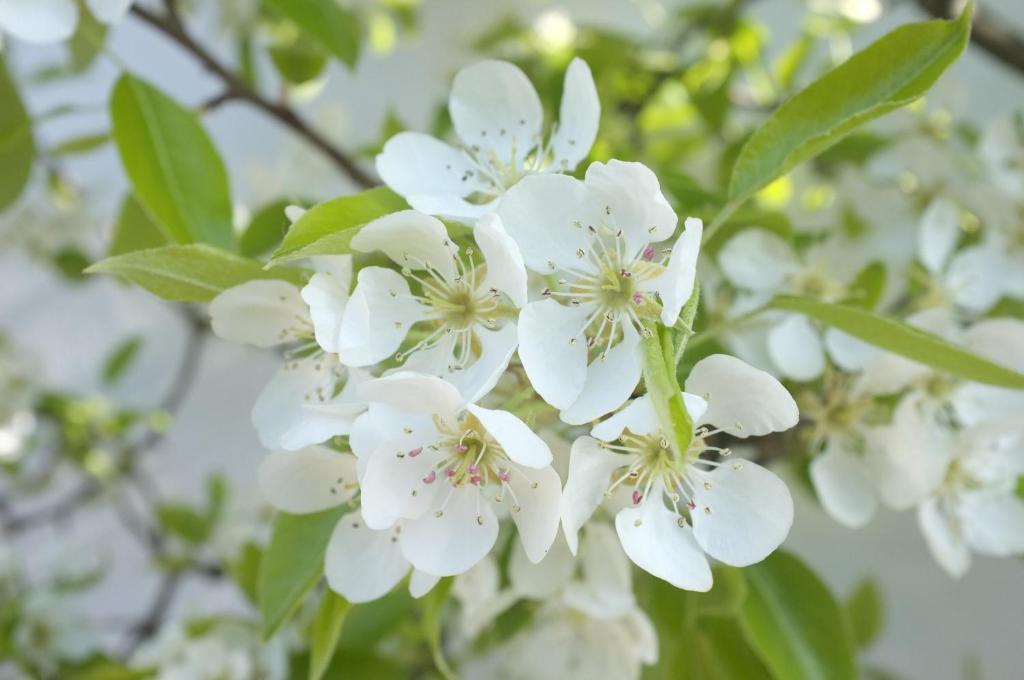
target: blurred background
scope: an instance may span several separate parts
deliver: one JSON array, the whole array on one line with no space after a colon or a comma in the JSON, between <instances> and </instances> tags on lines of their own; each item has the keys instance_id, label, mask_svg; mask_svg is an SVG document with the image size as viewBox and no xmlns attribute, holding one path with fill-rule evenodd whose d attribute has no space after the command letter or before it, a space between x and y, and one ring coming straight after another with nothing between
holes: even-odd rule
<instances>
[{"instance_id":1,"label":"blurred background","mask_svg":"<svg viewBox=\"0 0 1024 680\"><path fill-rule=\"evenodd\" d=\"M97 395L141 409L167 407L168 393L179 400L169 429L143 463L145 477L161 498L202 505L211 475L221 475L229 488L225 525L216 541L226 550L260 528L261 507L255 483L256 466L263 453L249 421L250 405L278 365L273 354L241 348L200 332L182 311L107 277L75 277L79 253L91 259L105 252L127 184L112 144L102 144L86 153L59 156L50 169L59 177L57 191L39 166L18 217L0 217L0 328L6 339L0 369L38 388L85 397ZM847 595L864 577L875 579L885 596L885 627L867 657L904 678L1021 677L1024 575L1020 560L980 558L964 579L952 581L929 557L912 513L884 513L863 530L847 530L826 517L801 482L793 480L797 503L796 522L786 545L809 562L839 595ZM331 139L350 149L374 149L390 125L430 131L457 69L493 51L482 39L511 17L552 53L571 52L578 35L591 28L653 41L663 39L684 2L589 0L558 2L499 0L430 0L415 8L415 20L404 24L401 12L369 10L371 43L354 72L332 64L312 81L291 90L292 102ZM107 97L120 69L115 60L187 106L197 106L219 93L218 83L187 54L131 16L109 33L106 49L90 69L72 78L46 78L41 74L64 59L64 48L5 43L4 54L34 120L38 146L49 149L70 138L108 130ZM151 568L149 554L124 527L138 500L127 494L108 503L91 503L71 513L54 512L23 530L5 532L0 540L34 571L101 564L109 571L95 587L83 592L76 605L97 623L95 633L108 636L158 593L162 580ZM203 115L205 124L227 164L240 225L267 202L288 195L314 202L355 190L325 159L271 119L243 103L228 102ZM762 26L758 35L766 60L772 61L806 29L808 17L846 13L857 27L825 48L841 52L860 47L897 25L927 17L915 2L887 2L884 13L871 1L760 0L747 3L744 15ZM1024 107L1024 77L973 46L943 79L925 106L983 126L993 116ZM250 2L227 0L215 3L196 2L187 22L198 39L229 61L236 50L230 26L247 22ZM185 581L169 606L190 614L247 608L237 591L196 576ZM82 474L66 470L42 493L19 496L18 513L51 509L81 484ZM896 229L909 217L868 191L860 197ZM986 0L984 6L1024 25L1021 0ZM117 352L133 354L122 373L109 365ZM261 78L274 79L272 64L263 58L255 66ZM85 450L86 467L102 469L103 455ZM52 112L70 100L77 104L74 113ZM0 478L0 492L12 501L6 479ZM705 175L697 155L690 173Z\"/></svg>"}]
</instances>

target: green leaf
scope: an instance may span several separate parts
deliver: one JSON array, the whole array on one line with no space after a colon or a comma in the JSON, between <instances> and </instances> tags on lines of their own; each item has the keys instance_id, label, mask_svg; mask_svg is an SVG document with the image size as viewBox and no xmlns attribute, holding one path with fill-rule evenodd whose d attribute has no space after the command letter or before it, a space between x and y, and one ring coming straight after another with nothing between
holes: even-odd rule
<instances>
[{"instance_id":1,"label":"green leaf","mask_svg":"<svg viewBox=\"0 0 1024 680\"><path fill-rule=\"evenodd\" d=\"M208 302L224 290L256 278L277 278L300 284L304 281L300 271L281 268L266 272L260 263L204 244L172 245L127 253L105 259L86 269L86 273L109 273L135 284L166 300L185 302Z\"/></svg>"},{"instance_id":2,"label":"green leaf","mask_svg":"<svg viewBox=\"0 0 1024 680\"><path fill-rule=\"evenodd\" d=\"M151 218L135 197L129 193L123 200L115 228L108 256L114 256L136 251L159 247L168 243L168 238L158 225Z\"/></svg>"},{"instance_id":3,"label":"green leaf","mask_svg":"<svg viewBox=\"0 0 1024 680\"><path fill-rule=\"evenodd\" d=\"M266 0L267 4L297 24L308 36L350 68L354 68L359 56L361 38L360 25L355 15L343 8L334 0Z\"/></svg>"},{"instance_id":4,"label":"green leaf","mask_svg":"<svg viewBox=\"0 0 1024 680\"><path fill-rule=\"evenodd\" d=\"M124 167L139 200L175 241L181 243L207 243L230 249L233 243L232 210L227 173L219 154L203 128L196 114L184 108L152 86L126 73L115 85L110 104L114 138Z\"/></svg>"},{"instance_id":5,"label":"green leaf","mask_svg":"<svg viewBox=\"0 0 1024 680\"><path fill-rule=\"evenodd\" d=\"M847 333L868 343L928 366L973 381L1007 388L1024 389L1024 374L999 365L939 337L890 318L857 307L827 303L814 300L789 296L779 296L768 305L773 308L797 312Z\"/></svg>"},{"instance_id":6,"label":"green leaf","mask_svg":"<svg viewBox=\"0 0 1024 680\"><path fill-rule=\"evenodd\" d=\"M868 310L876 308L881 300L884 293L887 279L887 273L884 263L876 261L868 264L856 275L850 284L849 289L850 295L847 303L856 305Z\"/></svg>"},{"instance_id":7,"label":"green leaf","mask_svg":"<svg viewBox=\"0 0 1024 680\"><path fill-rule=\"evenodd\" d=\"M239 247L242 254L249 257L258 257L270 251L280 244L289 227L289 222L283 210L292 203L283 199L265 206L256 212L250 221L248 226L241 235L239 241Z\"/></svg>"},{"instance_id":8,"label":"green leaf","mask_svg":"<svg viewBox=\"0 0 1024 680\"><path fill-rule=\"evenodd\" d=\"M57 157L64 156L82 154L90 152L103 146L110 141L111 137L108 132L81 135L70 138L50 149L50 154Z\"/></svg>"},{"instance_id":9,"label":"green leaf","mask_svg":"<svg viewBox=\"0 0 1024 680\"><path fill-rule=\"evenodd\" d=\"M78 0L79 14L79 20L75 32L67 43L70 59L70 68L72 72L79 73L89 68L103 49L108 26L95 18L83 0Z\"/></svg>"},{"instance_id":10,"label":"green leaf","mask_svg":"<svg viewBox=\"0 0 1024 680\"><path fill-rule=\"evenodd\" d=\"M271 45L268 49L271 60L279 74L287 81L294 84L302 84L312 80L321 74L327 65L328 58L326 53L315 44L310 42L300 35L297 40L290 44Z\"/></svg>"},{"instance_id":11,"label":"green leaf","mask_svg":"<svg viewBox=\"0 0 1024 680\"><path fill-rule=\"evenodd\" d=\"M261 548L256 543L248 542L243 546L236 559L227 566L228 571L235 582L251 603L257 604L257 589L259 568L263 553Z\"/></svg>"},{"instance_id":12,"label":"green leaf","mask_svg":"<svg viewBox=\"0 0 1024 680\"><path fill-rule=\"evenodd\" d=\"M328 541L339 519L352 508L346 504L316 513L304 515L277 514L274 521L270 543L261 561L258 584L258 601L263 620L263 636L268 639L290 618L302 603L303 599L320 579L323 571L323 561Z\"/></svg>"},{"instance_id":13,"label":"green leaf","mask_svg":"<svg viewBox=\"0 0 1024 680\"><path fill-rule=\"evenodd\" d=\"M454 680L456 677L445 657L442 645L442 625L441 621L443 609L454 582L454 578L448 577L443 579L426 595L421 599L423 632L431 651L435 666L440 674L447 680Z\"/></svg>"},{"instance_id":14,"label":"green leaf","mask_svg":"<svg viewBox=\"0 0 1024 680\"><path fill-rule=\"evenodd\" d=\"M711 590L705 593L690 593L691 605L695 610L694 615L698 617L731 617L736 615L740 610L747 596L748 588L741 569L719 565L713 569L713 586Z\"/></svg>"},{"instance_id":15,"label":"green leaf","mask_svg":"<svg viewBox=\"0 0 1024 680\"><path fill-rule=\"evenodd\" d=\"M860 582L852 594L845 603L845 609L854 641L859 649L866 649L876 640L882 628L884 619L883 600L879 587L873 580L867 579Z\"/></svg>"},{"instance_id":16,"label":"green leaf","mask_svg":"<svg viewBox=\"0 0 1024 680\"><path fill-rule=\"evenodd\" d=\"M17 199L28 181L35 156L35 147L31 127L30 119L6 67L4 56L0 53L0 212Z\"/></svg>"},{"instance_id":17,"label":"green leaf","mask_svg":"<svg viewBox=\"0 0 1024 680\"><path fill-rule=\"evenodd\" d=\"M777 551L764 561L743 571L750 590L738 618L745 638L777 680L856 680L857 671L852 642L842 610L827 588L810 569L794 556L783 551Z\"/></svg>"},{"instance_id":18,"label":"green leaf","mask_svg":"<svg viewBox=\"0 0 1024 680\"><path fill-rule=\"evenodd\" d=\"M968 42L972 9L970 4L958 19L951 21L937 20L906 25L896 29L823 76L789 100L770 116L746 142L733 167L728 191L730 202L738 203L798 164L820 153L864 123L881 116L922 96L960 55Z\"/></svg>"},{"instance_id":19,"label":"green leaf","mask_svg":"<svg viewBox=\"0 0 1024 680\"><path fill-rule=\"evenodd\" d=\"M140 336L134 336L119 344L105 361L102 372L103 381L109 385L116 382L133 362L142 346L143 340Z\"/></svg>"},{"instance_id":20,"label":"green leaf","mask_svg":"<svg viewBox=\"0 0 1024 680\"><path fill-rule=\"evenodd\" d=\"M350 254L350 241L363 225L379 217L407 208L405 201L391 190L384 187L378 187L354 195L337 198L314 206L292 225L281 245L274 253L270 261L274 264L303 258L313 255Z\"/></svg>"},{"instance_id":21,"label":"green leaf","mask_svg":"<svg viewBox=\"0 0 1024 680\"><path fill-rule=\"evenodd\" d=\"M184 504L171 502L161 504L155 508L160 527L168 533L179 537L190 543L197 544L204 542L210 535L210 527L205 517L194 509Z\"/></svg>"},{"instance_id":22,"label":"green leaf","mask_svg":"<svg viewBox=\"0 0 1024 680\"><path fill-rule=\"evenodd\" d=\"M312 624L311 632L310 651L309 680L319 680L323 677L330 663L339 642L343 625L350 608L349 602L329 589L326 589L319 608Z\"/></svg>"}]
</instances>

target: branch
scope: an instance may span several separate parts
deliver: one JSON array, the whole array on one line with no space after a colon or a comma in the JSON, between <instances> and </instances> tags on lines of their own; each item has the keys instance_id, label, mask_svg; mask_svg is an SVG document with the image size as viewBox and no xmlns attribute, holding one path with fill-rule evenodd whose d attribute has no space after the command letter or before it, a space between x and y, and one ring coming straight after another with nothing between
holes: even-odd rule
<instances>
[{"instance_id":1,"label":"branch","mask_svg":"<svg viewBox=\"0 0 1024 680\"><path fill-rule=\"evenodd\" d=\"M1006 19L977 5L974 12L971 41L1008 66L1024 75L1024 35L1013 30L1013 26L1008 23ZM919 7L936 18L953 18L964 4L957 0L916 0Z\"/></svg>"},{"instance_id":2,"label":"branch","mask_svg":"<svg viewBox=\"0 0 1024 680\"><path fill-rule=\"evenodd\" d=\"M306 140L326 156L360 188L375 187L379 182L366 172L345 152L328 140L323 134L309 126L293 109L281 102L274 102L264 97L250 87L226 67L211 53L191 37L174 14L169 14L163 17L134 3L131 8L131 13L175 42L198 61L209 71L223 82L224 92L213 100L218 104L231 99L246 101L291 129Z\"/></svg>"}]
</instances>

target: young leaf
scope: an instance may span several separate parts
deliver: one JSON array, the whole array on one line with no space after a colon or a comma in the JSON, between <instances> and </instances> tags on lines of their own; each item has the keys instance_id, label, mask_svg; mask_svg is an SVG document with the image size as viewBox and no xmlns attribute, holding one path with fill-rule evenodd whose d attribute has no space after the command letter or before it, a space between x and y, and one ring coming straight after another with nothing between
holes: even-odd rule
<instances>
[{"instance_id":1,"label":"young leaf","mask_svg":"<svg viewBox=\"0 0 1024 680\"><path fill-rule=\"evenodd\" d=\"M29 117L6 67L4 57L0 53L0 212L16 200L27 183L35 156L35 149Z\"/></svg>"},{"instance_id":2,"label":"young leaf","mask_svg":"<svg viewBox=\"0 0 1024 680\"><path fill-rule=\"evenodd\" d=\"M349 246L351 240L363 225L379 217L404 209L408 207L403 199L387 188L379 187L353 195L337 198L314 206L292 225L281 245L273 254L271 263L275 264L303 258L314 255L345 254L351 252Z\"/></svg>"},{"instance_id":3,"label":"young leaf","mask_svg":"<svg viewBox=\"0 0 1024 680\"><path fill-rule=\"evenodd\" d=\"M346 504L308 515L293 515L278 513L274 521L270 543L261 560L258 583L258 601L263 620L263 636L268 639L292 616L306 595L320 579L323 569L323 560L329 538L341 516L352 509Z\"/></svg>"},{"instance_id":4,"label":"young leaf","mask_svg":"<svg viewBox=\"0 0 1024 680\"><path fill-rule=\"evenodd\" d=\"M105 383L109 385L114 383L121 377L137 356L143 342L142 337L134 336L118 345L109 356L103 366L102 376Z\"/></svg>"},{"instance_id":5,"label":"young leaf","mask_svg":"<svg viewBox=\"0 0 1024 680\"><path fill-rule=\"evenodd\" d=\"M778 551L764 561L743 571L750 590L738 617L744 635L776 680L856 680L857 671L852 642L846 620L840 607L827 588L810 569L794 556L782 551Z\"/></svg>"},{"instance_id":6,"label":"young leaf","mask_svg":"<svg viewBox=\"0 0 1024 680\"><path fill-rule=\"evenodd\" d=\"M166 300L185 302L208 302L222 291L255 278L279 278L298 284L304 282L300 271L282 268L266 271L258 262L203 244L173 245L131 252L105 259L86 269L86 273L109 273L135 284Z\"/></svg>"},{"instance_id":7,"label":"young leaf","mask_svg":"<svg viewBox=\"0 0 1024 680\"><path fill-rule=\"evenodd\" d=\"M356 17L333 0L267 0L267 4L294 22L313 40L340 60L350 68L354 67L359 57L361 36L359 23Z\"/></svg>"},{"instance_id":8,"label":"young leaf","mask_svg":"<svg viewBox=\"0 0 1024 680\"><path fill-rule=\"evenodd\" d=\"M970 4L958 19L951 21L937 20L906 25L896 29L823 76L789 100L773 113L746 142L733 167L728 191L730 203L737 204L798 164L822 152L864 123L881 116L922 96L960 55L968 42L972 10Z\"/></svg>"},{"instance_id":9,"label":"young leaf","mask_svg":"<svg viewBox=\"0 0 1024 680\"><path fill-rule=\"evenodd\" d=\"M854 640L858 648L864 649L870 646L877 638L882 628L884 615L882 596L878 586L874 581L867 579L860 582L852 594L845 602L845 609Z\"/></svg>"},{"instance_id":10,"label":"young leaf","mask_svg":"<svg viewBox=\"0 0 1024 680\"><path fill-rule=\"evenodd\" d=\"M340 639L342 627L351 606L349 602L329 589L326 589L311 628L309 680L319 680L323 677L333 657Z\"/></svg>"},{"instance_id":11,"label":"young leaf","mask_svg":"<svg viewBox=\"0 0 1024 680\"><path fill-rule=\"evenodd\" d=\"M134 196L130 193L124 199L116 222L108 256L114 256L136 251L159 247L169 243L166 235L152 219Z\"/></svg>"},{"instance_id":12,"label":"young leaf","mask_svg":"<svg viewBox=\"0 0 1024 680\"><path fill-rule=\"evenodd\" d=\"M231 249L233 242L232 211L227 174L219 154L194 113L184 108L152 86L128 74L120 78L114 89L110 104L114 138L124 167L139 200L176 242L183 243L201 242Z\"/></svg>"},{"instance_id":13,"label":"young leaf","mask_svg":"<svg viewBox=\"0 0 1024 680\"><path fill-rule=\"evenodd\" d=\"M770 303L769 307L797 312L847 333L868 343L928 366L973 381L1007 388L1024 389L1024 375L974 354L937 336L898 321L858 307L826 303L815 300L790 296L779 296Z\"/></svg>"}]
</instances>

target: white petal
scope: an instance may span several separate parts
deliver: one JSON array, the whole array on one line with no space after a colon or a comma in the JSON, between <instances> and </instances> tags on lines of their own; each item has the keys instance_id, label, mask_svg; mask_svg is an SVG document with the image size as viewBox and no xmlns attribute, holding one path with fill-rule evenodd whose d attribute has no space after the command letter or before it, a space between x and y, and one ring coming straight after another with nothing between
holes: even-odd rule
<instances>
[{"instance_id":1,"label":"white petal","mask_svg":"<svg viewBox=\"0 0 1024 680\"><path fill-rule=\"evenodd\" d=\"M568 474L561 502L561 513L563 529L570 551L575 555L578 544L578 531L585 524L604 498L605 492L611 484L611 476L614 471L632 463L636 457L619 454L603 448L597 440L585 436L576 439L571 448Z\"/></svg>"},{"instance_id":2,"label":"white petal","mask_svg":"<svg viewBox=\"0 0 1024 680\"><path fill-rule=\"evenodd\" d=\"M308 258L310 265L315 272L327 274L333 277L336 283L346 294L346 300L352 283L354 267L353 255L319 255Z\"/></svg>"},{"instance_id":3,"label":"white petal","mask_svg":"<svg viewBox=\"0 0 1024 680\"><path fill-rule=\"evenodd\" d=\"M824 343L829 355L835 364L844 371L852 372L862 370L882 352L878 348L846 333L830 327L824 331Z\"/></svg>"},{"instance_id":4,"label":"white petal","mask_svg":"<svg viewBox=\"0 0 1024 680\"><path fill-rule=\"evenodd\" d=\"M704 358L695 365L685 383L686 392L701 396L707 401L708 407L699 422L712 424L737 437L759 436L789 429L797 424L799 415L796 403L779 381L769 374L728 355L717 354Z\"/></svg>"},{"instance_id":5,"label":"white petal","mask_svg":"<svg viewBox=\"0 0 1024 680\"><path fill-rule=\"evenodd\" d=\"M414 444L404 440L400 445L389 441L383 444L370 456L361 480L361 496L362 516L371 529L387 529L402 519L414 519L427 515L448 490L442 480L429 476L442 456L426 446L434 440L427 436ZM410 451L421 450L416 456L409 456Z\"/></svg>"},{"instance_id":6,"label":"white petal","mask_svg":"<svg viewBox=\"0 0 1024 680\"><path fill-rule=\"evenodd\" d=\"M518 596L541 600L554 597L564 589L572 577L576 566L575 561L564 541L555 541L547 554L537 563L531 562L521 543L512 546L512 555L509 561L509 577L512 588Z\"/></svg>"},{"instance_id":7,"label":"white petal","mask_svg":"<svg viewBox=\"0 0 1024 680\"><path fill-rule=\"evenodd\" d=\"M824 369L825 360L820 333L806 317L796 314L790 314L770 330L767 337L767 347L773 362L784 375L797 381L809 381L819 377Z\"/></svg>"},{"instance_id":8,"label":"white petal","mask_svg":"<svg viewBox=\"0 0 1024 680\"><path fill-rule=\"evenodd\" d=\"M611 442L619 438L626 429L637 435L649 435L659 431L661 426L648 394L644 395L629 402L625 407L594 426L591 431L591 435L603 441Z\"/></svg>"},{"instance_id":9,"label":"white petal","mask_svg":"<svg viewBox=\"0 0 1024 680\"><path fill-rule=\"evenodd\" d=\"M734 286L753 291L773 293L784 288L786 277L798 267L796 257L790 245L778 235L763 229L752 228L741 231L726 242L718 253L717 261L724 275Z\"/></svg>"},{"instance_id":10,"label":"white petal","mask_svg":"<svg viewBox=\"0 0 1024 680\"><path fill-rule=\"evenodd\" d=\"M588 261L581 261L577 251L587 249L591 242L586 235L585 226L601 224L603 215L602 208L595 203L592 194L584 183L572 177L556 174L540 174L525 177L507 191L498 209L504 228L518 245L527 267L539 273L548 274L559 268L588 266Z\"/></svg>"},{"instance_id":11,"label":"white petal","mask_svg":"<svg viewBox=\"0 0 1024 680\"><path fill-rule=\"evenodd\" d=\"M918 523L932 556L947 573L956 578L962 577L967 571L970 565L970 554L964 541L953 526L954 521L936 499L930 498L923 501L917 508Z\"/></svg>"},{"instance_id":12,"label":"white petal","mask_svg":"<svg viewBox=\"0 0 1024 680\"><path fill-rule=\"evenodd\" d=\"M431 575L418 570L413 570L409 585L409 591L412 596L417 599L429 593L433 588L440 581L440 577Z\"/></svg>"},{"instance_id":13,"label":"white petal","mask_svg":"<svg viewBox=\"0 0 1024 680\"><path fill-rule=\"evenodd\" d=\"M1015 494L1015 488L1008 491L980 491L964 493L961 499L960 516L962 520L964 537L969 546L981 554L1003 557L1024 554L1024 502Z\"/></svg>"},{"instance_id":14,"label":"white petal","mask_svg":"<svg viewBox=\"0 0 1024 680\"><path fill-rule=\"evenodd\" d=\"M587 377L587 353L586 342L580 331L590 311L589 307L569 307L550 299L527 304L520 314L518 327L519 341L519 356L534 388L546 402L557 408L566 409L578 398L584 387Z\"/></svg>"},{"instance_id":15,"label":"white petal","mask_svg":"<svg viewBox=\"0 0 1024 680\"><path fill-rule=\"evenodd\" d=\"M609 524L593 522L587 528L581 554L582 579L570 585L565 594L566 602L574 608L596 618L609 619L623 616L636 607L632 586L631 567L615 531Z\"/></svg>"},{"instance_id":16,"label":"white petal","mask_svg":"<svg viewBox=\"0 0 1024 680\"><path fill-rule=\"evenodd\" d=\"M87 5L94 16L100 21L107 24L115 24L121 21L132 3L132 0L87 0Z\"/></svg>"},{"instance_id":17,"label":"white petal","mask_svg":"<svg viewBox=\"0 0 1024 680\"><path fill-rule=\"evenodd\" d=\"M694 538L694 533L689 526L680 526L677 516L663 505L660 487L638 506L621 510L616 516L615 523L620 542L628 557L639 567L679 588L701 592L710 590L712 583L712 574L706 558Z\"/></svg>"},{"instance_id":18,"label":"white petal","mask_svg":"<svg viewBox=\"0 0 1024 680\"><path fill-rule=\"evenodd\" d=\"M46 43L57 42L67 39L74 33L78 18L78 8L73 0L0 0L0 30L7 32L20 40L32 43Z\"/></svg>"},{"instance_id":19,"label":"white petal","mask_svg":"<svg viewBox=\"0 0 1024 680\"><path fill-rule=\"evenodd\" d=\"M1012 318L991 318L976 322L965 332L965 342L972 351L990 360L1020 372L1024 372L1024 321Z\"/></svg>"},{"instance_id":20,"label":"white petal","mask_svg":"<svg viewBox=\"0 0 1024 680\"><path fill-rule=\"evenodd\" d=\"M345 308L348 301L348 291L330 274L319 272L313 275L307 285L302 289L301 296L309 308L309 315L312 320L316 341L324 351L338 353L340 346L340 332Z\"/></svg>"},{"instance_id":21,"label":"white petal","mask_svg":"<svg viewBox=\"0 0 1024 680\"><path fill-rule=\"evenodd\" d=\"M379 362L395 353L408 333L409 327L423 316L423 310L411 296L407 281L398 272L380 267L367 267L359 271L357 285L345 309L339 335L339 351L348 365L359 366L368 366Z\"/></svg>"},{"instance_id":22,"label":"white petal","mask_svg":"<svg viewBox=\"0 0 1024 680\"><path fill-rule=\"evenodd\" d=\"M640 380L642 369L642 358L640 350L640 337L631 324L627 323L622 326L623 336L620 342L604 355L600 355L587 367L586 378L582 392L570 407L559 412L561 419L568 424L582 424L595 420L619 407L630 397Z\"/></svg>"},{"instance_id":23,"label":"white petal","mask_svg":"<svg viewBox=\"0 0 1024 680\"><path fill-rule=\"evenodd\" d=\"M512 503L518 502L519 510L512 508L512 518L517 527L520 541L530 561L537 563L547 554L557 535L560 517L561 481L557 473L550 467L535 469L524 467L517 467L511 471L508 484L515 496L505 500Z\"/></svg>"},{"instance_id":24,"label":"white petal","mask_svg":"<svg viewBox=\"0 0 1024 680\"><path fill-rule=\"evenodd\" d=\"M777 548L787 536L793 521L793 505L790 493L784 482L768 470L752 462L740 459L727 461L710 472L693 475L697 481L692 499L697 506L691 513L694 535L699 545L711 556L731 566L746 566L761 561Z\"/></svg>"},{"instance_id":25,"label":"white petal","mask_svg":"<svg viewBox=\"0 0 1024 680\"><path fill-rule=\"evenodd\" d=\"M613 159L606 163L596 162L591 164L586 171L585 182L599 208L606 213L603 222L614 228L622 230L627 254L638 254L649 243L662 241L671 237L677 226L677 216L663 195L657 178L647 166L636 162L625 162Z\"/></svg>"},{"instance_id":26,"label":"white petal","mask_svg":"<svg viewBox=\"0 0 1024 680\"><path fill-rule=\"evenodd\" d=\"M901 391L917 380L927 375L932 369L894 354L882 352L869 361L856 381L854 391L859 394L878 395L893 394Z\"/></svg>"},{"instance_id":27,"label":"white petal","mask_svg":"<svg viewBox=\"0 0 1024 680\"><path fill-rule=\"evenodd\" d=\"M693 293L698 258L703 230L703 222L696 218L686 218L685 229L675 242L665 271L644 286L659 293L662 304L661 321L667 326L674 326L683 307Z\"/></svg>"},{"instance_id":28,"label":"white petal","mask_svg":"<svg viewBox=\"0 0 1024 680\"><path fill-rule=\"evenodd\" d=\"M464 486L444 492L451 495L439 518L433 512L429 512L419 519L403 522L400 541L404 555L417 569L436 576L450 576L464 572L486 556L496 542L498 531L498 523L490 503L479 498L480 492L475 486Z\"/></svg>"},{"instance_id":29,"label":"white petal","mask_svg":"<svg viewBox=\"0 0 1024 680\"><path fill-rule=\"evenodd\" d=\"M455 277L456 269L452 247L449 242L446 228L440 220L415 210L404 210L381 217L363 226L351 240L351 247L361 252L372 252L378 250L383 252L399 266L419 270L430 268L439 271L447 281Z\"/></svg>"},{"instance_id":30,"label":"white petal","mask_svg":"<svg viewBox=\"0 0 1024 680\"><path fill-rule=\"evenodd\" d=\"M831 443L823 454L816 457L810 464L809 473L819 500L828 514L839 523L852 528L863 527L873 516L877 506L877 500L865 465L854 453L845 449L837 443Z\"/></svg>"},{"instance_id":31,"label":"white petal","mask_svg":"<svg viewBox=\"0 0 1024 680\"><path fill-rule=\"evenodd\" d=\"M535 89L526 76L517 66L504 61L484 60L460 70L454 80L449 100L449 111L455 131L466 146L494 152L504 162L513 161L518 167L539 141L543 113L540 100Z\"/></svg>"},{"instance_id":32,"label":"white petal","mask_svg":"<svg viewBox=\"0 0 1024 680\"><path fill-rule=\"evenodd\" d=\"M481 285L482 289L499 291L507 295L516 307L522 307L527 302L527 276L522 256L514 240L507 234L498 215L488 214L479 219L474 229L474 239L482 252L487 268L485 277Z\"/></svg>"},{"instance_id":33,"label":"white petal","mask_svg":"<svg viewBox=\"0 0 1024 680\"><path fill-rule=\"evenodd\" d=\"M544 468L552 463L552 455L548 445L521 420L507 411L486 409L474 404L467 404L467 410L475 416L487 431L497 442L514 463L531 468Z\"/></svg>"},{"instance_id":34,"label":"white petal","mask_svg":"<svg viewBox=\"0 0 1024 680\"><path fill-rule=\"evenodd\" d=\"M456 386L467 402L475 402L487 395L494 387L504 373L518 345L518 331L515 323L506 323L502 328L493 331L477 326L477 338L480 348L480 355L469 367L460 370L444 372L444 377Z\"/></svg>"},{"instance_id":35,"label":"white petal","mask_svg":"<svg viewBox=\"0 0 1024 680\"><path fill-rule=\"evenodd\" d=\"M936 489L946 475L951 457L952 439L947 428L938 424L933 413L926 410L921 402L911 396L906 396L895 409L891 426L883 431L882 445L870 447L868 453L870 464L875 473L880 498L888 506L897 510L907 509L919 503Z\"/></svg>"},{"instance_id":36,"label":"white petal","mask_svg":"<svg viewBox=\"0 0 1024 680\"><path fill-rule=\"evenodd\" d=\"M979 313L986 311L994 305L1004 293L1005 284L1003 271L1000 265L1000 255L985 246L972 246L957 253L949 263L945 284L954 302L968 311Z\"/></svg>"},{"instance_id":37,"label":"white petal","mask_svg":"<svg viewBox=\"0 0 1024 680\"><path fill-rule=\"evenodd\" d=\"M409 565L403 556L393 530L376 531L367 527L358 512L346 514L340 519L329 540L325 555L324 574L331 589L340 594L351 603L369 602L379 598L391 591L408 573Z\"/></svg>"},{"instance_id":38,"label":"white petal","mask_svg":"<svg viewBox=\"0 0 1024 680\"><path fill-rule=\"evenodd\" d=\"M918 233L918 257L927 270L934 274L941 271L953 253L960 235L959 221L960 211L957 205L949 199L939 197L932 200L922 215Z\"/></svg>"},{"instance_id":39,"label":"white petal","mask_svg":"<svg viewBox=\"0 0 1024 680\"><path fill-rule=\"evenodd\" d=\"M308 332L310 321L298 288L289 282L273 280L252 280L226 290L217 295L210 303L209 309L212 329L217 336L229 341L261 347L271 347L294 340L300 332Z\"/></svg>"},{"instance_id":40,"label":"white petal","mask_svg":"<svg viewBox=\"0 0 1024 680\"><path fill-rule=\"evenodd\" d=\"M400 371L380 378L369 380L360 385L359 396L366 401L383 403L411 413L435 414L447 419L453 418L462 407L463 400L457 389L449 383L437 377L404 371Z\"/></svg>"},{"instance_id":41,"label":"white petal","mask_svg":"<svg viewBox=\"0 0 1024 680\"><path fill-rule=\"evenodd\" d=\"M600 102L590 69L586 62L579 58L574 58L566 71L557 128L551 140L553 168L558 171L571 172L587 155L595 140L600 120Z\"/></svg>"},{"instance_id":42,"label":"white petal","mask_svg":"<svg viewBox=\"0 0 1024 680\"><path fill-rule=\"evenodd\" d=\"M315 446L295 451L280 451L271 453L264 458L259 467L258 477L260 490L265 500L279 510L293 514L304 514L317 512L339 505L353 496L358 487L355 456Z\"/></svg>"}]
</instances>

